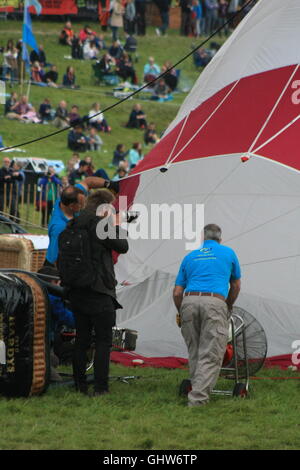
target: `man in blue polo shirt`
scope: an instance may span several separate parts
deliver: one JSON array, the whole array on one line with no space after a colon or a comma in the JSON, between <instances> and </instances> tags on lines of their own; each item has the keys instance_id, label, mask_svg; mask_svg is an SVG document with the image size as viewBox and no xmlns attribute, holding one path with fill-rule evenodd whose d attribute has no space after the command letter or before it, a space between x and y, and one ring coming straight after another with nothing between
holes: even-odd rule
<instances>
[{"instance_id":1,"label":"man in blue polo shirt","mask_svg":"<svg viewBox=\"0 0 300 470\"><path fill-rule=\"evenodd\" d=\"M69 186L62 191L61 198L56 203L48 226L49 244L46 256L46 265L53 265L56 263L58 255L58 238L61 232L65 229L67 224L74 216L77 213L84 207L85 201L85 195L82 189L73 186Z\"/></svg>"},{"instance_id":2,"label":"man in blue polo shirt","mask_svg":"<svg viewBox=\"0 0 300 470\"><path fill-rule=\"evenodd\" d=\"M83 182L77 183L73 186L71 185L64 189L61 195L61 198L56 201L48 227L49 244L44 265L55 265L58 257L58 238L60 234L66 227L68 222L76 216L85 205L85 201L90 189L102 188L102 187L110 189L117 193L119 189L118 182L114 182L97 177L87 177Z\"/></svg>"},{"instance_id":3,"label":"man in blue polo shirt","mask_svg":"<svg viewBox=\"0 0 300 470\"><path fill-rule=\"evenodd\" d=\"M182 334L187 346L189 355L189 365L192 388L188 395L188 406L198 406L208 403L210 394L218 378L225 352L228 339L230 313L233 305L239 294L241 273L238 259L235 253L231 248L221 245L221 228L214 224L210 224L204 227L204 242L199 249L193 251L186 256L182 262L175 284L173 295L174 302L180 316Z\"/></svg>"}]
</instances>

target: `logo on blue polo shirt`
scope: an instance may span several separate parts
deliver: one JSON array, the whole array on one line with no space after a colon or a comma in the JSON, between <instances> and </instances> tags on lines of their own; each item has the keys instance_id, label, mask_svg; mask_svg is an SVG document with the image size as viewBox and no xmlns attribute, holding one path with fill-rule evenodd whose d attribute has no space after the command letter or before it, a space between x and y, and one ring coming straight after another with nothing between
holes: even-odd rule
<instances>
[{"instance_id":1,"label":"logo on blue polo shirt","mask_svg":"<svg viewBox=\"0 0 300 470\"><path fill-rule=\"evenodd\" d=\"M203 253L203 254L207 254L211 252L212 250L212 248L210 247L204 247L199 250L199 251Z\"/></svg>"}]
</instances>

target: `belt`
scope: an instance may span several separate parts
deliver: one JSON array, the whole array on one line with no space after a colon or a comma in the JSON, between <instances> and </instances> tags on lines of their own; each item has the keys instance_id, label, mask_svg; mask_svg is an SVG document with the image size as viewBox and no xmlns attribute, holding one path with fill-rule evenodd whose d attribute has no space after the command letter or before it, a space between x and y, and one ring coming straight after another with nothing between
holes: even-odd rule
<instances>
[{"instance_id":1,"label":"belt","mask_svg":"<svg viewBox=\"0 0 300 470\"><path fill-rule=\"evenodd\" d=\"M184 296L207 296L216 297L226 302L226 301L225 297L219 294L210 292L185 292Z\"/></svg>"}]
</instances>

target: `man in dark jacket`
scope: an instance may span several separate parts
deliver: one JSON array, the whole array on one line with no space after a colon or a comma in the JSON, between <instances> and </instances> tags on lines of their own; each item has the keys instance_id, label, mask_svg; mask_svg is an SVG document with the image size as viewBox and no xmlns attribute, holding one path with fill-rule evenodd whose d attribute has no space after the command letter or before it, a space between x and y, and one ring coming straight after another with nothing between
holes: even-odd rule
<instances>
[{"instance_id":1,"label":"man in dark jacket","mask_svg":"<svg viewBox=\"0 0 300 470\"><path fill-rule=\"evenodd\" d=\"M127 233L120 227L116 216L110 216L107 228L112 227L111 223L114 219L115 237L100 239L97 235L97 227L103 218L96 215L97 209L103 204L112 204L115 198L110 191L104 189L93 193L88 197L86 207L75 220L72 230L81 229L86 229L89 235L92 260L96 276L93 284L88 288L71 288L69 297L71 302L72 310L75 316L76 334L73 369L75 384L78 391L87 395L86 369L87 359L87 352L91 343L92 332L94 328L95 339L94 376L95 380L94 389L94 397L108 392L108 380L110 356L110 350L112 342L112 328L115 324L116 316L116 309L122 308L116 299L116 283L112 254L112 250L118 253L124 253L128 251Z\"/></svg>"}]
</instances>

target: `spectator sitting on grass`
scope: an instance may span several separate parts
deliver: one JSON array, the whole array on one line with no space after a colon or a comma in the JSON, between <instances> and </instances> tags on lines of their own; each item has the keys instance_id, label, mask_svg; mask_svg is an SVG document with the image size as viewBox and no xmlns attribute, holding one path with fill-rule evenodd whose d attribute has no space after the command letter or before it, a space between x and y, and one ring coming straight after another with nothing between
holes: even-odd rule
<instances>
[{"instance_id":1,"label":"spectator sitting on grass","mask_svg":"<svg viewBox=\"0 0 300 470\"><path fill-rule=\"evenodd\" d=\"M30 104L28 103L28 99L26 95L23 95L19 101L12 107L12 112L19 116L17 117L11 117L11 119L16 119L25 122L39 123L40 121L38 117L34 107Z\"/></svg>"},{"instance_id":2,"label":"spectator sitting on grass","mask_svg":"<svg viewBox=\"0 0 300 470\"><path fill-rule=\"evenodd\" d=\"M43 45L40 45L38 48L38 52L37 52L33 49L30 54L30 60L31 64L34 64L34 62L39 62L39 64L42 68L43 67L50 65L47 63L46 56Z\"/></svg>"},{"instance_id":3,"label":"spectator sitting on grass","mask_svg":"<svg viewBox=\"0 0 300 470\"><path fill-rule=\"evenodd\" d=\"M87 150L88 146L88 141L86 137L83 132L83 129L81 125L78 125L68 133L68 148L75 151L80 152L84 152Z\"/></svg>"},{"instance_id":4,"label":"spectator sitting on grass","mask_svg":"<svg viewBox=\"0 0 300 470\"><path fill-rule=\"evenodd\" d=\"M102 178L108 180L110 179L107 173L103 168L99 168L94 174L93 176Z\"/></svg>"},{"instance_id":5,"label":"spectator sitting on grass","mask_svg":"<svg viewBox=\"0 0 300 470\"><path fill-rule=\"evenodd\" d=\"M176 89L178 83L178 79L176 69L175 69L170 61L166 61L163 66L162 68L162 72L166 72L166 70L172 69L166 74L165 74L163 78L164 78L165 82L172 92L173 91Z\"/></svg>"},{"instance_id":6,"label":"spectator sitting on grass","mask_svg":"<svg viewBox=\"0 0 300 470\"><path fill-rule=\"evenodd\" d=\"M72 25L70 21L67 21L64 28L61 32L59 38L59 43L63 45L67 45L72 46L72 40L74 36L74 32L72 28Z\"/></svg>"},{"instance_id":7,"label":"spectator sitting on grass","mask_svg":"<svg viewBox=\"0 0 300 470\"><path fill-rule=\"evenodd\" d=\"M130 114L128 124L127 122L126 127L131 128L145 129L147 126L146 116L142 109L140 104L136 103L138 104L135 104Z\"/></svg>"},{"instance_id":8,"label":"spectator sitting on grass","mask_svg":"<svg viewBox=\"0 0 300 470\"><path fill-rule=\"evenodd\" d=\"M76 78L74 68L70 66L68 66L66 70L66 73L63 78L63 86L70 88L77 88L79 87L75 84Z\"/></svg>"},{"instance_id":9,"label":"spectator sitting on grass","mask_svg":"<svg viewBox=\"0 0 300 470\"><path fill-rule=\"evenodd\" d=\"M56 109L55 118L53 122L54 126L60 128L64 128L69 127L70 123L68 115L67 103L63 99L59 104L58 108Z\"/></svg>"},{"instance_id":10,"label":"spectator sitting on grass","mask_svg":"<svg viewBox=\"0 0 300 470\"><path fill-rule=\"evenodd\" d=\"M31 80L36 83L39 83L44 84L45 71L44 70L38 61L35 61L32 66L31 71Z\"/></svg>"},{"instance_id":11,"label":"spectator sitting on grass","mask_svg":"<svg viewBox=\"0 0 300 470\"><path fill-rule=\"evenodd\" d=\"M147 83L153 80L159 76L160 72L160 68L156 63L155 65L155 61L153 57L149 57L148 62L144 67L144 81Z\"/></svg>"},{"instance_id":12,"label":"spectator sitting on grass","mask_svg":"<svg viewBox=\"0 0 300 470\"><path fill-rule=\"evenodd\" d=\"M91 127L89 133L89 134L87 137L89 150L94 151L100 151L103 144L103 142L99 135L97 135L97 129L93 127Z\"/></svg>"},{"instance_id":13,"label":"spectator sitting on grass","mask_svg":"<svg viewBox=\"0 0 300 470\"><path fill-rule=\"evenodd\" d=\"M93 166L93 161L91 156L85 156L85 161L88 165L86 172L88 176L93 176L95 171L94 164Z\"/></svg>"},{"instance_id":14,"label":"spectator sitting on grass","mask_svg":"<svg viewBox=\"0 0 300 470\"><path fill-rule=\"evenodd\" d=\"M73 127L81 123L82 120L79 114L79 108L77 105L73 105L71 108L71 110L68 115L69 121L71 126Z\"/></svg>"},{"instance_id":15,"label":"spectator sitting on grass","mask_svg":"<svg viewBox=\"0 0 300 470\"><path fill-rule=\"evenodd\" d=\"M137 45L138 45L136 38L131 34L125 34L126 41L125 42L124 46L124 50L128 52L129 53L135 53L137 49Z\"/></svg>"},{"instance_id":16,"label":"spectator sitting on grass","mask_svg":"<svg viewBox=\"0 0 300 470\"><path fill-rule=\"evenodd\" d=\"M9 116L8 115L9 113L14 114L16 114L12 112L12 109L14 106L18 101L18 96L16 92L12 92L9 98L6 100L5 105L5 111L4 109L5 116L9 118ZM11 117L10 117L11 120L13 118Z\"/></svg>"},{"instance_id":17,"label":"spectator sitting on grass","mask_svg":"<svg viewBox=\"0 0 300 470\"><path fill-rule=\"evenodd\" d=\"M165 100L169 99L169 94L170 90L165 81L163 78L160 78L154 87L154 93L151 98L151 99L160 100Z\"/></svg>"},{"instance_id":18,"label":"spectator sitting on grass","mask_svg":"<svg viewBox=\"0 0 300 470\"><path fill-rule=\"evenodd\" d=\"M99 51L97 47L96 46L96 42L93 40L86 40L86 41L83 47L83 56L84 60L93 60L97 59Z\"/></svg>"},{"instance_id":19,"label":"spectator sitting on grass","mask_svg":"<svg viewBox=\"0 0 300 470\"><path fill-rule=\"evenodd\" d=\"M95 32L91 29L89 25L87 25L81 30L80 30L79 34L79 38L82 44L84 44L87 39L88 41L91 37L95 37L97 36L96 32Z\"/></svg>"},{"instance_id":20,"label":"spectator sitting on grass","mask_svg":"<svg viewBox=\"0 0 300 470\"><path fill-rule=\"evenodd\" d=\"M70 185L74 185L77 183L79 183L85 179L88 175L87 171L88 169L89 164L84 160L81 160L79 164L79 168L78 169L73 171L69 176L69 181Z\"/></svg>"},{"instance_id":21,"label":"spectator sitting on grass","mask_svg":"<svg viewBox=\"0 0 300 470\"><path fill-rule=\"evenodd\" d=\"M155 124L153 122L149 124L144 135L144 141L146 145L152 144L156 144L160 140L158 136L157 135L155 128Z\"/></svg>"},{"instance_id":22,"label":"spectator sitting on grass","mask_svg":"<svg viewBox=\"0 0 300 470\"><path fill-rule=\"evenodd\" d=\"M129 152L128 149L126 152L125 145L123 144L118 144L114 152L113 157L112 164L114 167L118 167L120 162L125 160L125 159Z\"/></svg>"},{"instance_id":23,"label":"spectator sitting on grass","mask_svg":"<svg viewBox=\"0 0 300 470\"><path fill-rule=\"evenodd\" d=\"M137 165L139 161L143 159L142 148L142 144L138 142L135 142L129 152L128 158L129 168L130 169L132 169Z\"/></svg>"},{"instance_id":24,"label":"spectator sitting on grass","mask_svg":"<svg viewBox=\"0 0 300 470\"><path fill-rule=\"evenodd\" d=\"M128 175L128 162L126 161L121 161L119 164L119 166L113 178L112 177L112 181L118 181Z\"/></svg>"},{"instance_id":25,"label":"spectator sitting on grass","mask_svg":"<svg viewBox=\"0 0 300 470\"><path fill-rule=\"evenodd\" d=\"M44 82L47 83L48 86L51 87L57 88L58 87L57 83L58 77L57 67L54 65L52 65L49 71L45 73L44 78Z\"/></svg>"},{"instance_id":26,"label":"spectator sitting on grass","mask_svg":"<svg viewBox=\"0 0 300 470\"><path fill-rule=\"evenodd\" d=\"M43 99L45 100L41 104L39 108L39 114L42 121L42 123L47 123L53 119L52 110L50 102L51 101L47 98Z\"/></svg>"},{"instance_id":27,"label":"spectator sitting on grass","mask_svg":"<svg viewBox=\"0 0 300 470\"><path fill-rule=\"evenodd\" d=\"M128 53L127 52L123 52L119 60L117 61L116 70L117 75L121 77L124 81L127 81L127 79L130 79L132 84L136 85L138 82L137 76L130 57Z\"/></svg>"},{"instance_id":28,"label":"spectator sitting on grass","mask_svg":"<svg viewBox=\"0 0 300 470\"><path fill-rule=\"evenodd\" d=\"M114 58L108 53L105 53L99 62L99 69L103 76L104 75L111 75L113 72L112 66L114 66L116 62Z\"/></svg>"},{"instance_id":29,"label":"spectator sitting on grass","mask_svg":"<svg viewBox=\"0 0 300 470\"><path fill-rule=\"evenodd\" d=\"M114 40L108 51L108 52L112 58L113 57L116 60L120 59L123 52L123 49L118 39L115 42Z\"/></svg>"},{"instance_id":30,"label":"spectator sitting on grass","mask_svg":"<svg viewBox=\"0 0 300 470\"><path fill-rule=\"evenodd\" d=\"M99 102L95 102L92 106L92 108L89 112L88 114L89 122L91 126L96 128L98 131L111 132L111 128L108 124L104 117L103 113L101 113L100 103Z\"/></svg>"}]
</instances>

